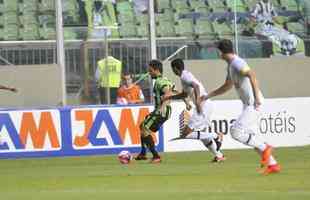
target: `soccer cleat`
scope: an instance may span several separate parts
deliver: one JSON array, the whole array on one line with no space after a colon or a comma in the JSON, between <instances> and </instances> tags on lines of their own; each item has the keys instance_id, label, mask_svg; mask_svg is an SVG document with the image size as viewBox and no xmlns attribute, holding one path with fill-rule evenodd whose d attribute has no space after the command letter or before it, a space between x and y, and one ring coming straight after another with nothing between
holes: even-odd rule
<instances>
[{"instance_id":1,"label":"soccer cleat","mask_svg":"<svg viewBox=\"0 0 310 200\"><path fill-rule=\"evenodd\" d=\"M147 159L146 155L142 154L140 154L134 158L136 159L134 160L147 160Z\"/></svg>"},{"instance_id":2,"label":"soccer cleat","mask_svg":"<svg viewBox=\"0 0 310 200\"><path fill-rule=\"evenodd\" d=\"M269 160L272 152L272 147L269 145L267 145L265 150L262 152L261 165L262 168L268 165Z\"/></svg>"},{"instance_id":3,"label":"soccer cleat","mask_svg":"<svg viewBox=\"0 0 310 200\"><path fill-rule=\"evenodd\" d=\"M220 157L214 157L214 159L210 161L213 163L218 163L222 162L226 160L226 157L224 156Z\"/></svg>"},{"instance_id":4,"label":"soccer cleat","mask_svg":"<svg viewBox=\"0 0 310 200\"><path fill-rule=\"evenodd\" d=\"M281 166L279 164L275 164L273 165L269 165L265 170L263 173L263 175L266 175L275 173L279 173L281 170Z\"/></svg>"},{"instance_id":5,"label":"soccer cleat","mask_svg":"<svg viewBox=\"0 0 310 200\"><path fill-rule=\"evenodd\" d=\"M154 164L158 164L161 163L161 157L157 156L159 157L153 157L150 162L150 163Z\"/></svg>"}]
</instances>

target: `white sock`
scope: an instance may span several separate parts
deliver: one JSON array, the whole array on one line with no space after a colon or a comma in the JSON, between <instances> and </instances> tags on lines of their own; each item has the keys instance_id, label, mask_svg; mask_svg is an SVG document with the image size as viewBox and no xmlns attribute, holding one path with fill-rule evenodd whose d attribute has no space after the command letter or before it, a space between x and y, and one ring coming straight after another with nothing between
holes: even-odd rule
<instances>
[{"instance_id":1,"label":"white sock","mask_svg":"<svg viewBox=\"0 0 310 200\"><path fill-rule=\"evenodd\" d=\"M201 140L203 143L211 153L215 156L220 158L224 156L223 155L221 151L217 151L217 146L215 141L214 140L213 138L211 141L207 139L203 139Z\"/></svg>"},{"instance_id":2,"label":"white sock","mask_svg":"<svg viewBox=\"0 0 310 200\"><path fill-rule=\"evenodd\" d=\"M268 166L277 164L277 162L273 156L271 154L268 164Z\"/></svg>"},{"instance_id":3,"label":"white sock","mask_svg":"<svg viewBox=\"0 0 310 200\"><path fill-rule=\"evenodd\" d=\"M266 149L267 145L263 142L259 141L254 135L251 135L251 138L247 144L250 146L258 149L262 152Z\"/></svg>"}]
</instances>

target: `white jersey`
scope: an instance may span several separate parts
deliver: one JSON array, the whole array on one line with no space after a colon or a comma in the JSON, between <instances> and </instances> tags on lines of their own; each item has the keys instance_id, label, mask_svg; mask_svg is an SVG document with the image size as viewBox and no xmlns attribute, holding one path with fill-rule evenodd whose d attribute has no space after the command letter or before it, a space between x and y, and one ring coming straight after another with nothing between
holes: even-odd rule
<instances>
[{"instance_id":1,"label":"white jersey","mask_svg":"<svg viewBox=\"0 0 310 200\"><path fill-rule=\"evenodd\" d=\"M270 1L269 1L266 3L263 2L263 1L259 1L261 2L257 3L252 13L251 14L252 17L256 18L257 21L261 23L271 22L273 21L273 17L277 16L277 14L274 8L274 7Z\"/></svg>"},{"instance_id":2,"label":"white jersey","mask_svg":"<svg viewBox=\"0 0 310 200\"><path fill-rule=\"evenodd\" d=\"M181 80L182 87L184 92L186 92L194 103L195 101L195 96L194 91L192 85L194 83L198 85L199 87L200 96L208 95L204 87L200 81L196 79L192 73L186 70L183 70L183 71L180 78Z\"/></svg>"},{"instance_id":3,"label":"white jersey","mask_svg":"<svg viewBox=\"0 0 310 200\"><path fill-rule=\"evenodd\" d=\"M254 95L254 93L249 77L245 76L241 74L242 69L247 68L249 68L247 64L244 60L237 56L235 56L235 57L229 65L228 68L227 73L227 77L228 79L233 81L236 90L244 106L250 106L254 105L255 100ZM259 97L262 102L263 98L263 97L260 91L259 92Z\"/></svg>"}]
</instances>

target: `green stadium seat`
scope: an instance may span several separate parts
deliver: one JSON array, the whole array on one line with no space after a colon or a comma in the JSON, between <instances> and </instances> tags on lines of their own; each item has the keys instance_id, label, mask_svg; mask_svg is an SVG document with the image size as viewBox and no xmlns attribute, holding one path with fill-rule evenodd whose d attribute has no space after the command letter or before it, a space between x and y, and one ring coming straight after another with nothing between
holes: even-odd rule
<instances>
[{"instance_id":1,"label":"green stadium seat","mask_svg":"<svg viewBox=\"0 0 310 200\"><path fill-rule=\"evenodd\" d=\"M4 17L3 13L0 13L0 29L4 24Z\"/></svg>"},{"instance_id":2,"label":"green stadium seat","mask_svg":"<svg viewBox=\"0 0 310 200\"><path fill-rule=\"evenodd\" d=\"M124 24L120 26L119 27L119 33L121 38L132 38L137 37L136 27L135 24Z\"/></svg>"},{"instance_id":3,"label":"green stadium seat","mask_svg":"<svg viewBox=\"0 0 310 200\"><path fill-rule=\"evenodd\" d=\"M73 25L78 23L78 6L76 1L70 0L65 0L67 1L62 1L63 3L63 12L64 24L67 25Z\"/></svg>"},{"instance_id":4,"label":"green stadium seat","mask_svg":"<svg viewBox=\"0 0 310 200\"><path fill-rule=\"evenodd\" d=\"M189 9L189 5L187 4L187 0L171 0L171 6L174 10L178 11L176 10Z\"/></svg>"},{"instance_id":5,"label":"green stadium seat","mask_svg":"<svg viewBox=\"0 0 310 200\"><path fill-rule=\"evenodd\" d=\"M281 6L284 10L291 11L298 11L298 5L296 1L297 0L280 0Z\"/></svg>"},{"instance_id":6,"label":"green stadium seat","mask_svg":"<svg viewBox=\"0 0 310 200\"><path fill-rule=\"evenodd\" d=\"M1 2L1 0L0 1L0 13L4 13L4 11L5 11L3 2Z\"/></svg>"},{"instance_id":7,"label":"green stadium seat","mask_svg":"<svg viewBox=\"0 0 310 200\"><path fill-rule=\"evenodd\" d=\"M205 2L206 1L198 0L191 0L190 3L190 7L195 11L198 9L203 8L207 9L208 7Z\"/></svg>"},{"instance_id":8,"label":"green stadium seat","mask_svg":"<svg viewBox=\"0 0 310 200\"><path fill-rule=\"evenodd\" d=\"M20 3L19 6L19 10L23 13L32 12L36 12L38 9L38 0L23 0L23 3Z\"/></svg>"},{"instance_id":9,"label":"green stadium seat","mask_svg":"<svg viewBox=\"0 0 310 200\"><path fill-rule=\"evenodd\" d=\"M178 23L175 27L177 36L192 36L194 35L193 20L191 19L180 19L179 18Z\"/></svg>"},{"instance_id":10,"label":"green stadium seat","mask_svg":"<svg viewBox=\"0 0 310 200\"><path fill-rule=\"evenodd\" d=\"M121 13L131 11L133 11L133 7L131 2L127 1L123 1L121 2L117 2L116 5L116 9L119 15L120 12Z\"/></svg>"},{"instance_id":11,"label":"green stadium seat","mask_svg":"<svg viewBox=\"0 0 310 200\"><path fill-rule=\"evenodd\" d=\"M21 25L28 24L33 24L31 23L38 24L38 22L36 12L27 12L23 14L24 15L19 16L19 18Z\"/></svg>"},{"instance_id":12,"label":"green stadium seat","mask_svg":"<svg viewBox=\"0 0 310 200\"><path fill-rule=\"evenodd\" d=\"M18 1L20 0L3 0L3 12L8 12L12 11L17 12L19 10Z\"/></svg>"},{"instance_id":13,"label":"green stadium seat","mask_svg":"<svg viewBox=\"0 0 310 200\"><path fill-rule=\"evenodd\" d=\"M170 9L171 9L170 4L170 0L157 0L157 4L158 10L159 12L163 12L163 10Z\"/></svg>"},{"instance_id":14,"label":"green stadium seat","mask_svg":"<svg viewBox=\"0 0 310 200\"><path fill-rule=\"evenodd\" d=\"M64 27L64 39L67 40L75 40L80 38L78 38L78 34L77 32L74 28L70 27Z\"/></svg>"},{"instance_id":15,"label":"green stadium seat","mask_svg":"<svg viewBox=\"0 0 310 200\"><path fill-rule=\"evenodd\" d=\"M56 38L56 32L55 27L43 27L45 28L40 28L39 31L40 38L44 40L55 40Z\"/></svg>"},{"instance_id":16,"label":"green stadium seat","mask_svg":"<svg viewBox=\"0 0 310 200\"><path fill-rule=\"evenodd\" d=\"M133 11L128 11L120 13L118 15L118 22L121 24L125 24L129 22L135 22L135 16Z\"/></svg>"},{"instance_id":17,"label":"green stadium seat","mask_svg":"<svg viewBox=\"0 0 310 200\"><path fill-rule=\"evenodd\" d=\"M39 5L39 11L42 13L47 14L53 12L54 14L55 10L55 2L51 0L41 0L41 3Z\"/></svg>"},{"instance_id":18,"label":"green stadium seat","mask_svg":"<svg viewBox=\"0 0 310 200\"><path fill-rule=\"evenodd\" d=\"M24 25L24 27L19 29L20 34L20 38L23 40L38 40L39 38L39 33L37 24L33 23L34 24L30 24Z\"/></svg>"},{"instance_id":19,"label":"green stadium seat","mask_svg":"<svg viewBox=\"0 0 310 200\"><path fill-rule=\"evenodd\" d=\"M176 33L174 27L174 23L171 21L161 21L156 27L156 35L159 37L175 37L176 35Z\"/></svg>"},{"instance_id":20,"label":"green stadium seat","mask_svg":"<svg viewBox=\"0 0 310 200\"><path fill-rule=\"evenodd\" d=\"M204 7L197 7L199 8L195 8L195 12L203 14L206 16L210 13L209 9Z\"/></svg>"},{"instance_id":21,"label":"green stadium seat","mask_svg":"<svg viewBox=\"0 0 310 200\"><path fill-rule=\"evenodd\" d=\"M247 6L244 2L243 0L236 0L234 1L235 0L226 0L226 2L228 9L230 9L233 13L235 5L235 2L236 1L236 5L237 5L236 8L237 12L241 12L243 13L248 11L248 7Z\"/></svg>"},{"instance_id":22,"label":"green stadium seat","mask_svg":"<svg viewBox=\"0 0 310 200\"><path fill-rule=\"evenodd\" d=\"M4 24L19 24L18 17L17 13L15 12L5 12L3 16Z\"/></svg>"},{"instance_id":23,"label":"green stadium seat","mask_svg":"<svg viewBox=\"0 0 310 200\"><path fill-rule=\"evenodd\" d=\"M208 37L213 38L215 37L215 33L212 22L210 20L204 19L198 19L194 28L195 32L195 35L199 37Z\"/></svg>"},{"instance_id":24,"label":"green stadium seat","mask_svg":"<svg viewBox=\"0 0 310 200\"><path fill-rule=\"evenodd\" d=\"M147 37L148 35L148 25L146 24L139 24L141 25L137 25L136 30L137 28L137 36L140 37Z\"/></svg>"},{"instance_id":25,"label":"green stadium seat","mask_svg":"<svg viewBox=\"0 0 310 200\"><path fill-rule=\"evenodd\" d=\"M219 23L215 21L214 23L213 21L213 26L216 33L219 38L229 38L233 37L234 33L232 28L229 24L225 23Z\"/></svg>"},{"instance_id":26,"label":"green stadium seat","mask_svg":"<svg viewBox=\"0 0 310 200\"><path fill-rule=\"evenodd\" d=\"M207 0L210 11L211 9L214 12L224 12L226 11L226 7L223 2L222 0Z\"/></svg>"},{"instance_id":27,"label":"green stadium seat","mask_svg":"<svg viewBox=\"0 0 310 200\"><path fill-rule=\"evenodd\" d=\"M4 39L4 29L2 28L0 28L0 41L3 41Z\"/></svg>"},{"instance_id":28,"label":"green stadium seat","mask_svg":"<svg viewBox=\"0 0 310 200\"><path fill-rule=\"evenodd\" d=\"M51 15L39 15L38 18L39 24L42 26L55 27L56 22L55 19L56 21L55 15L49 14Z\"/></svg>"},{"instance_id":29,"label":"green stadium seat","mask_svg":"<svg viewBox=\"0 0 310 200\"><path fill-rule=\"evenodd\" d=\"M301 35L303 35L306 31L305 32L305 28L304 24L303 24L296 22L291 22L287 23L288 32L289 31L296 34Z\"/></svg>"},{"instance_id":30,"label":"green stadium seat","mask_svg":"<svg viewBox=\"0 0 310 200\"><path fill-rule=\"evenodd\" d=\"M4 38L5 41L16 41L20 39L19 34L19 26L16 24L9 24L5 25L3 30Z\"/></svg>"},{"instance_id":31,"label":"green stadium seat","mask_svg":"<svg viewBox=\"0 0 310 200\"><path fill-rule=\"evenodd\" d=\"M174 22L174 14L170 8L170 10L168 9L166 10L163 11L165 12L158 14L156 14L155 18L156 22L160 23L162 21L169 21Z\"/></svg>"}]
</instances>

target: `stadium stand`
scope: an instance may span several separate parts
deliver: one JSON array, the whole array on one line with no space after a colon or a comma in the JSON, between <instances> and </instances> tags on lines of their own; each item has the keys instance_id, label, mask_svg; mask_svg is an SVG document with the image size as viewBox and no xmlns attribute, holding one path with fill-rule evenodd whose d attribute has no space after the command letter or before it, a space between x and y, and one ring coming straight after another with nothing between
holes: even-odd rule
<instances>
[{"instance_id":1,"label":"stadium stand","mask_svg":"<svg viewBox=\"0 0 310 200\"><path fill-rule=\"evenodd\" d=\"M234 9L234 0L155 0L156 6L156 13L157 35L162 38L167 37L183 36L184 37L206 36L213 30L209 38L213 38L214 35L223 36L233 35L234 31L231 31L230 24L232 19L229 17ZM0 40L10 41L19 40L49 40L55 38L55 6L54 1L48 0L0 0ZM148 28L147 14L135 14L132 0L122 0L115 3L104 1L104 8L100 10L103 20L103 25L108 26L118 24L119 30L112 30L111 38L139 38L147 36ZM67 0L63 2L63 13L66 39L83 39L80 37L86 37L85 34L79 33L75 27L88 27L81 15L83 8L80 0ZM298 1L294 0L271 0L281 15L288 17L295 15L302 15L303 13ZM241 17L246 16L258 0L236 0L237 6L237 11ZM305 23L297 20L287 22L287 29L300 35L304 35L307 33ZM246 27L246 20L237 21L242 27ZM203 21L211 20L213 25L211 30L209 23ZM219 21L219 19L224 19L224 23Z\"/></svg>"}]
</instances>

